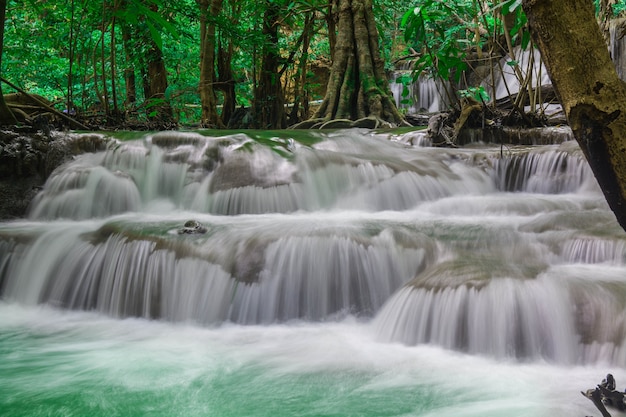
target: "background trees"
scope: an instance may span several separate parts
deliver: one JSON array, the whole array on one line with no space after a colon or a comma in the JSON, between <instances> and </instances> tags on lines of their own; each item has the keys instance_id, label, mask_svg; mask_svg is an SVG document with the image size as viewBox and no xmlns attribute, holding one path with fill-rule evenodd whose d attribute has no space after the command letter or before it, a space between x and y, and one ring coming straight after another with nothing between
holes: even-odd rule
<instances>
[{"instance_id":1,"label":"background trees","mask_svg":"<svg viewBox=\"0 0 626 417\"><path fill-rule=\"evenodd\" d=\"M81 115L94 126L137 121L155 127L167 127L175 122L213 127L233 126L279 128L307 119L315 113L324 119L373 115L396 122L400 119L389 99L389 89L385 77L398 60L411 61L416 75L438 78L450 105L460 107L458 90L480 101L495 103L495 96L467 78L467 69L474 70L507 52L510 57L507 65L521 77L522 93L510 96L514 107L521 110L539 94L527 80L514 53L517 47L532 48L520 0L413 0L407 3L394 0L268 0L262 2L226 0L22 0L6 0L4 51L0 69L2 75L23 89L50 99L58 110ZM597 0L600 16L612 15L624 9L624 0Z\"/></svg>"},{"instance_id":2,"label":"background trees","mask_svg":"<svg viewBox=\"0 0 626 417\"><path fill-rule=\"evenodd\" d=\"M251 107L252 111L246 118L248 127L283 127L310 117L309 101L323 98L326 78L313 78L313 71L330 67L331 50L335 47L337 11L333 3L317 0L269 0L262 2L223 0L101 0L97 1L79 0L6 0L4 56L1 70L4 76L27 91L50 99L59 110L91 118L96 125L136 119L157 124L175 120L185 124L199 122L206 127L225 127L232 119L238 106ZM285 109L285 101L293 105Z\"/></svg>"}]
</instances>

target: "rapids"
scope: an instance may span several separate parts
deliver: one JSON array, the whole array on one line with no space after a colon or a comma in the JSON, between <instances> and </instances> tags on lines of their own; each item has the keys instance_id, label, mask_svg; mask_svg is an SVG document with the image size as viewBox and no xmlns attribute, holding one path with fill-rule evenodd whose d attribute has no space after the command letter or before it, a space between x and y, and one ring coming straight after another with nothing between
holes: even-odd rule
<instances>
[{"instance_id":1,"label":"rapids","mask_svg":"<svg viewBox=\"0 0 626 417\"><path fill-rule=\"evenodd\" d=\"M115 140L105 152L83 155L57 169L34 200L27 219L0 224L0 409L7 415L155 415L274 416L278 415L395 416L568 416L593 412L593 405L577 392L594 386L610 370L624 386L626 359L626 235L615 221L576 142L545 146L501 148L485 145L459 149L431 149L420 132L397 133L350 130L333 132L249 132L218 136L213 132L161 132L130 140ZM184 226L190 219L201 223L206 233L188 233Z\"/></svg>"}]
</instances>

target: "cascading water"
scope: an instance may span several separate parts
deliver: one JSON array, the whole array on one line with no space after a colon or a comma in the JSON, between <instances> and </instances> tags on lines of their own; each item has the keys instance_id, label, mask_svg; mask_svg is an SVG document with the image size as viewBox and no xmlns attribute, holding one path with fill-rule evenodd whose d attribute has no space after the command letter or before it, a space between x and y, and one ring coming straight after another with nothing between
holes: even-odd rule
<instances>
[{"instance_id":1,"label":"cascading water","mask_svg":"<svg viewBox=\"0 0 626 417\"><path fill-rule=\"evenodd\" d=\"M413 76L412 71L408 68L395 70L391 77L390 84L390 88L397 106L400 110L410 114L424 113L425 112L432 113L446 110L450 104L448 94L451 90L450 86L442 81L424 76L419 76L416 81L412 81Z\"/></svg>"},{"instance_id":2,"label":"cascading water","mask_svg":"<svg viewBox=\"0 0 626 417\"><path fill-rule=\"evenodd\" d=\"M594 386L607 371L626 382L626 296L626 234L619 228L576 144L510 148L437 149L409 145L416 133L402 135L356 131L306 134L288 131L269 137L240 134L217 137L199 133L162 132L129 142L114 141L106 152L83 155L56 170L33 203L27 220L0 223L0 409L7 415L258 415L570 416L594 406L577 392Z\"/></svg>"}]
</instances>

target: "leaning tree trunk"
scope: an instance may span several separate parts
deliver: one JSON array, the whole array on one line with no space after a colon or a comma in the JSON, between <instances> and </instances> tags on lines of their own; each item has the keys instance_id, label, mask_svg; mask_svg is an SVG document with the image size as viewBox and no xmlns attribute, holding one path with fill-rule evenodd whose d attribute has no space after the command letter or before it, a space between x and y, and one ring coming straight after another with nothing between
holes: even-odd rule
<instances>
[{"instance_id":1,"label":"leaning tree trunk","mask_svg":"<svg viewBox=\"0 0 626 417\"><path fill-rule=\"evenodd\" d=\"M0 125L14 125L18 123L14 115L6 103L2 91L2 86L0 82ZM1 65L2 52L3 48L4 28L6 9L6 0L0 0L0 63Z\"/></svg>"},{"instance_id":2,"label":"leaning tree trunk","mask_svg":"<svg viewBox=\"0 0 626 417\"><path fill-rule=\"evenodd\" d=\"M615 214L620 225L626 230L626 87L617 75L595 17L592 0L524 0L523 7L527 15L533 36L540 50L556 91L565 111L569 124L589 163L611 208Z\"/></svg>"},{"instance_id":3,"label":"leaning tree trunk","mask_svg":"<svg viewBox=\"0 0 626 417\"><path fill-rule=\"evenodd\" d=\"M371 0L339 0L338 5L337 39L326 95L314 118L320 118L324 120L341 119L355 120L367 117L371 117L397 125L404 123L404 119L397 109L389 87L379 49L378 33L374 19Z\"/></svg>"}]
</instances>

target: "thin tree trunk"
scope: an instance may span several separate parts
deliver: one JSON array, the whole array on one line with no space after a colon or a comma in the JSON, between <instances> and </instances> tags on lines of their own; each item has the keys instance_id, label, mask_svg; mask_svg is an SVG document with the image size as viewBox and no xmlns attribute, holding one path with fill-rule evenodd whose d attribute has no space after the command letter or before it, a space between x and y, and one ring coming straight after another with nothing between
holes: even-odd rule
<instances>
[{"instance_id":1,"label":"thin tree trunk","mask_svg":"<svg viewBox=\"0 0 626 417\"><path fill-rule=\"evenodd\" d=\"M102 103L104 111L107 116L110 114L109 103L108 91L107 86L107 80L105 66L106 61L105 56L105 41L104 43L106 28L106 23L105 19L106 11L106 2L103 0L101 28L102 32L101 39L100 61L101 67L101 71L103 90L103 103Z\"/></svg>"},{"instance_id":2,"label":"thin tree trunk","mask_svg":"<svg viewBox=\"0 0 626 417\"><path fill-rule=\"evenodd\" d=\"M299 62L296 77L296 83L294 89L294 100L293 107L289 116L290 124L298 123L308 117L308 96L306 88L306 84L308 61L308 52L314 27L314 14L311 13L306 16L302 36L302 50ZM303 111L299 112L302 104Z\"/></svg>"},{"instance_id":3,"label":"thin tree trunk","mask_svg":"<svg viewBox=\"0 0 626 417\"><path fill-rule=\"evenodd\" d=\"M111 22L110 41L110 50L111 72L111 87L113 106L113 111L115 116L117 117L119 112L118 109L117 99L116 84L116 52L115 31L116 21L115 14L118 8L118 2L114 1L113 9L113 13Z\"/></svg>"},{"instance_id":4,"label":"thin tree trunk","mask_svg":"<svg viewBox=\"0 0 626 417\"><path fill-rule=\"evenodd\" d=\"M615 214L620 225L626 230L626 87L618 77L595 17L592 0L523 0L523 7L527 15L533 37L541 52L545 64L571 127L601 187L609 205Z\"/></svg>"},{"instance_id":5,"label":"thin tree trunk","mask_svg":"<svg viewBox=\"0 0 626 417\"><path fill-rule=\"evenodd\" d=\"M144 73L145 79L144 89L145 93L146 104L148 111L148 117L152 120L157 122L162 126L167 126L174 123L173 113L172 109L167 100L165 95L168 85L167 74L162 52L160 48L149 35L147 35L149 48L146 55L147 67ZM156 5L152 5L151 9L156 12L158 10Z\"/></svg>"},{"instance_id":6,"label":"thin tree trunk","mask_svg":"<svg viewBox=\"0 0 626 417\"><path fill-rule=\"evenodd\" d=\"M132 37L131 32L131 27L127 24L122 24L122 37L126 60L126 67L124 70L124 75L126 90L126 95L125 106L132 108L134 107L137 99L137 88L134 64L136 60L131 44Z\"/></svg>"},{"instance_id":7,"label":"thin tree trunk","mask_svg":"<svg viewBox=\"0 0 626 417\"><path fill-rule=\"evenodd\" d=\"M223 92L223 109L220 117L224 125L227 125L235 111L236 105L235 80L232 70L232 58L234 50L232 40L229 39L226 47L223 46L221 40L218 45L218 53L217 68L218 78L216 87Z\"/></svg>"},{"instance_id":8,"label":"thin tree trunk","mask_svg":"<svg viewBox=\"0 0 626 417\"><path fill-rule=\"evenodd\" d=\"M217 102L214 89L215 81L215 61L216 39L216 29L215 20L222 8L223 0L198 0L198 4L200 8L201 34L200 79L200 84L199 88L202 110L202 125L206 127L222 127L224 126L217 112Z\"/></svg>"},{"instance_id":9,"label":"thin tree trunk","mask_svg":"<svg viewBox=\"0 0 626 417\"><path fill-rule=\"evenodd\" d=\"M74 33L75 17L75 1L71 0L70 8L71 8L70 26L69 41L69 63L67 83L67 100L66 105L67 113L70 114L73 108L72 102L73 100L73 70L75 39Z\"/></svg>"},{"instance_id":10,"label":"thin tree trunk","mask_svg":"<svg viewBox=\"0 0 626 417\"><path fill-rule=\"evenodd\" d=\"M2 92L1 83L0 86L0 125L14 125L18 123L13 113L9 108L6 103ZM6 9L6 0L0 0L0 67L1 69L2 52L3 48L4 32ZM2 75L0 72L0 76Z\"/></svg>"}]
</instances>

